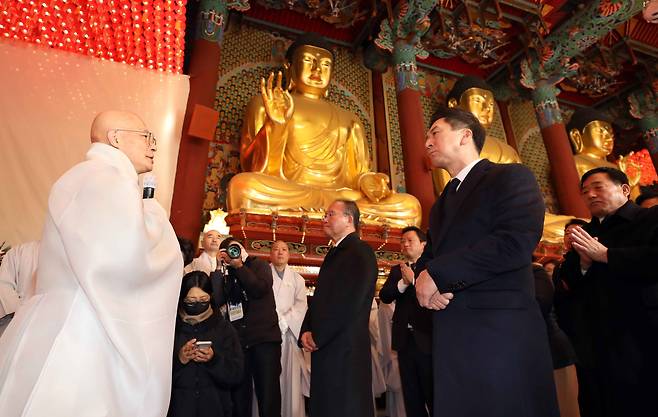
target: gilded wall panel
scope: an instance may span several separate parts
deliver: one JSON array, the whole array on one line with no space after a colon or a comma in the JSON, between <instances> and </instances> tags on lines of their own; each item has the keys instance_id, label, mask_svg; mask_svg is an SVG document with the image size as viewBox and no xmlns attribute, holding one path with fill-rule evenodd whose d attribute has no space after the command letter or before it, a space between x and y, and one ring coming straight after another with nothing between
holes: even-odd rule
<instances>
[{"instance_id":1,"label":"gilded wall panel","mask_svg":"<svg viewBox=\"0 0 658 417\"><path fill-rule=\"evenodd\" d=\"M509 112L513 131L517 142L519 154L524 164L531 169L536 177L541 189L546 205L548 211L555 214L559 214L559 206L550 174L550 166L543 140L535 114L532 102L528 101L511 101L509 107Z\"/></svg>"},{"instance_id":2,"label":"gilded wall panel","mask_svg":"<svg viewBox=\"0 0 658 417\"><path fill-rule=\"evenodd\" d=\"M387 131L389 150L388 148L389 161L391 176L391 187L398 192L406 192L403 156L402 151L396 92L394 73L390 68L382 77L386 109Z\"/></svg>"}]
</instances>

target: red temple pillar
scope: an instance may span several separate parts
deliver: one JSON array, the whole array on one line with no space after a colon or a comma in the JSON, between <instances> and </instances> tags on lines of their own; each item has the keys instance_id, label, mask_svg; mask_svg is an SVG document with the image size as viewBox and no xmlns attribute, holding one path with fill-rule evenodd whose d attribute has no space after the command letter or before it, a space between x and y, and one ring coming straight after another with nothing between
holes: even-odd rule
<instances>
[{"instance_id":1,"label":"red temple pillar","mask_svg":"<svg viewBox=\"0 0 658 417\"><path fill-rule=\"evenodd\" d=\"M430 210L435 200L431 171L426 161L425 142L426 127L423 117L423 111L418 88L417 71L414 46L398 41L395 46L394 59L396 82L398 113L403 156L406 190L409 194L413 195L420 201L422 208L422 226L427 228Z\"/></svg>"},{"instance_id":2,"label":"red temple pillar","mask_svg":"<svg viewBox=\"0 0 658 417\"><path fill-rule=\"evenodd\" d=\"M194 43L194 47L189 69L190 81L190 91L183 126L181 141L178 157L170 220L177 234L196 243L202 226L202 210L205 191L205 180L208 161L209 141L198 137L192 136L189 132L195 107L199 105L212 109L214 105L215 94L218 77L221 49L218 42L213 42L203 39L197 39Z\"/></svg>"},{"instance_id":3,"label":"red temple pillar","mask_svg":"<svg viewBox=\"0 0 658 417\"><path fill-rule=\"evenodd\" d=\"M376 150L377 172L384 173L390 176L391 172L389 158L386 110L383 85L382 76L379 72L372 70L372 76L374 127Z\"/></svg>"},{"instance_id":4,"label":"red temple pillar","mask_svg":"<svg viewBox=\"0 0 658 417\"><path fill-rule=\"evenodd\" d=\"M580 179L575 164L572 151L555 94L556 88L551 85L540 85L532 91L533 103L550 164L550 172L562 213L582 218L588 218L592 216L581 197L580 188Z\"/></svg>"}]
</instances>

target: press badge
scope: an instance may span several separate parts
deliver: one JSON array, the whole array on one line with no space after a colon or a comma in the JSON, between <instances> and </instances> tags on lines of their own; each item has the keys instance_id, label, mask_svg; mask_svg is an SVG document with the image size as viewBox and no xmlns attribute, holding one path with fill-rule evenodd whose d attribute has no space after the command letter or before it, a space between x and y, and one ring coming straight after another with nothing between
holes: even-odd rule
<instances>
[{"instance_id":1,"label":"press badge","mask_svg":"<svg viewBox=\"0 0 658 417\"><path fill-rule=\"evenodd\" d=\"M243 307L241 302L237 303L234 304L229 302L228 305L228 310L229 320L232 322L243 318L244 316Z\"/></svg>"}]
</instances>

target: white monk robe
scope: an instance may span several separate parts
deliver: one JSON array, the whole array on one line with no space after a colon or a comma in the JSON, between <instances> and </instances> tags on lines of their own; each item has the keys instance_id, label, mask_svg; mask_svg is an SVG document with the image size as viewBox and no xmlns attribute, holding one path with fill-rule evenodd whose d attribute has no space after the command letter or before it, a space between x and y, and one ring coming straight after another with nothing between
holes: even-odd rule
<instances>
[{"instance_id":1,"label":"white monk robe","mask_svg":"<svg viewBox=\"0 0 658 417\"><path fill-rule=\"evenodd\" d=\"M94 143L87 154L87 160L75 166L61 177L51 189L40 251L35 295L21 307L0 340L0 417L98 417L161 417L166 415L170 393L174 328L183 262L176 236L165 212L155 199L144 200L133 165L124 154L108 145Z\"/></svg>"},{"instance_id":2,"label":"white monk robe","mask_svg":"<svg viewBox=\"0 0 658 417\"><path fill-rule=\"evenodd\" d=\"M286 266L282 280L278 275L273 265L271 265L273 280L273 290L282 338L282 354L281 358L282 370L280 380L282 399L282 417L303 417L305 413L302 385L304 379L310 380L308 366L304 358L303 352L297 345L300 330L307 308L307 293L304 278L288 266Z\"/></svg>"},{"instance_id":3,"label":"white monk robe","mask_svg":"<svg viewBox=\"0 0 658 417\"><path fill-rule=\"evenodd\" d=\"M37 266L39 247L39 241L32 241L11 248L5 255L0 266L0 317L14 312L18 309L19 305L23 303L34 294L34 276Z\"/></svg>"},{"instance_id":4,"label":"white monk robe","mask_svg":"<svg viewBox=\"0 0 658 417\"><path fill-rule=\"evenodd\" d=\"M382 364L383 358L383 354L378 315L378 305L375 299L373 297L369 319L369 332L371 344L371 359L373 402L375 405L375 398L381 396L386 390L386 383ZM376 413L376 404L374 408Z\"/></svg>"},{"instance_id":5,"label":"white monk robe","mask_svg":"<svg viewBox=\"0 0 658 417\"><path fill-rule=\"evenodd\" d=\"M397 354L391 347L392 330L392 319L395 307L395 302L388 304L380 303L378 314L383 354L383 369L386 381L386 386L387 390L386 397L387 415L390 417L406 417L406 411L404 407L404 399L402 391Z\"/></svg>"},{"instance_id":6,"label":"white monk robe","mask_svg":"<svg viewBox=\"0 0 658 417\"><path fill-rule=\"evenodd\" d=\"M193 260L190 264L186 266L184 272L186 274L193 271L202 271L209 275L217 269L217 259L208 255L206 252L202 252L199 257L193 259Z\"/></svg>"}]
</instances>

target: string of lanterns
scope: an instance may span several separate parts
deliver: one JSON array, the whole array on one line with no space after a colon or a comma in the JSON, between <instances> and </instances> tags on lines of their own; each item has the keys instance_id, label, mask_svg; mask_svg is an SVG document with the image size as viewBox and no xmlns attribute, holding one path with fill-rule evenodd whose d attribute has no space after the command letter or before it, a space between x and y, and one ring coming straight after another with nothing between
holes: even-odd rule
<instances>
[{"instance_id":1,"label":"string of lanterns","mask_svg":"<svg viewBox=\"0 0 658 417\"><path fill-rule=\"evenodd\" d=\"M113 61L122 62L141 67L176 73L183 71L186 0L2 0L0 7L0 37L20 40Z\"/></svg>"}]
</instances>

